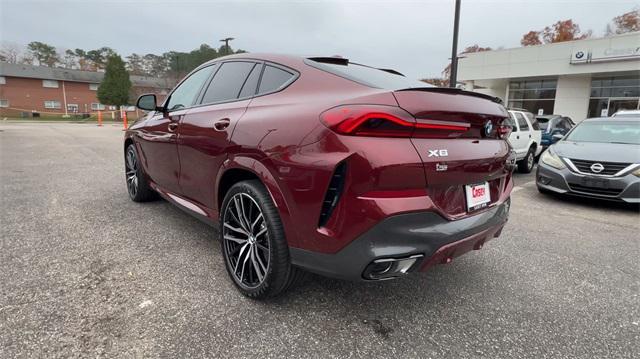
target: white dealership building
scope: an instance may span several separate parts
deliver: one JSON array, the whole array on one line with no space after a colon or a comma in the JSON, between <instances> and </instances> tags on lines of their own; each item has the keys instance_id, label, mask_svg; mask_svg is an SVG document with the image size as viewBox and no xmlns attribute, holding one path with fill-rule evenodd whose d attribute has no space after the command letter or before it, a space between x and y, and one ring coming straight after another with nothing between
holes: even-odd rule
<instances>
[{"instance_id":1,"label":"white dealership building","mask_svg":"<svg viewBox=\"0 0 640 359\"><path fill-rule=\"evenodd\" d=\"M602 38L581 40L525 47L465 54L459 60L458 80L464 83L464 89L485 93L501 98L510 107L527 109L535 114L559 114L569 116L577 122L589 117L608 116L621 109L640 109L640 31Z\"/></svg>"}]
</instances>

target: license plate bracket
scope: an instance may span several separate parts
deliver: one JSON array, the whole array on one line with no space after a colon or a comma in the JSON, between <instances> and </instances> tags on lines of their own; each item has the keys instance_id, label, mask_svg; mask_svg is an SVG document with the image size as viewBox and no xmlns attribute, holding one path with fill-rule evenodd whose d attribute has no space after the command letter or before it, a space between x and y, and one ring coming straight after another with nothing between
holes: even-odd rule
<instances>
[{"instance_id":1,"label":"license plate bracket","mask_svg":"<svg viewBox=\"0 0 640 359\"><path fill-rule=\"evenodd\" d=\"M581 185L587 187L606 189L610 188L609 187L609 181L605 179L589 177L585 177L581 178Z\"/></svg>"}]
</instances>

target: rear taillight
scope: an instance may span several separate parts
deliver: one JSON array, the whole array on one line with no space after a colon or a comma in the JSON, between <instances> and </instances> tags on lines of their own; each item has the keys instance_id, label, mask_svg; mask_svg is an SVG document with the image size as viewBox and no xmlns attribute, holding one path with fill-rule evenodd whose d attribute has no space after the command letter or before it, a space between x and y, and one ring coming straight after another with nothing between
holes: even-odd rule
<instances>
[{"instance_id":1,"label":"rear taillight","mask_svg":"<svg viewBox=\"0 0 640 359\"><path fill-rule=\"evenodd\" d=\"M415 118L400 108L391 106L369 105L354 105L350 106L341 106L330 109L321 114L321 121L329 128L335 132L343 135L358 136L387 137L408 137L444 138L457 137L469 129L470 125L465 123L421 119L417 123Z\"/></svg>"},{"instance_id":2,"label":"rear taillight","mask_svg":"<svg viewBox=\"0 0 640 359\"><path fill-rule=\"evenodd\" d=\"M508 124L506 124L507 120L503 120L503 122L497 126L497 134L500 139L507 139L509 136L512 130L512 126Z\"/></svg>"}]
</instances>

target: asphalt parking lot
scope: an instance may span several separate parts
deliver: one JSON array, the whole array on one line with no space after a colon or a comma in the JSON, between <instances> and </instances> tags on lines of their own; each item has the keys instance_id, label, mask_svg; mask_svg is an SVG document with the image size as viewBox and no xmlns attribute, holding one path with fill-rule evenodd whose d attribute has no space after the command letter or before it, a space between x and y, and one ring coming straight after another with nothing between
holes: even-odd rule
<instances>
[{"instance_id":1,"label":"asphalt parking lot","mask_svg":"<svg viewBox=\"0 0 640 359\"><path fill-rule=\"evenodd\" d=\"M640 217L637 209L589 200L569 200L538 194L531 175L517 175L510 221L500 238L450 264L404 280L368 284L345 282L313 276L290 293L268 302L255 302L240 295L228 280L214 230L164 201L138 205L128 199L124 182L121 145L123 133L115 124L100 128L89 124L27 124L0 122L1 243L0 256L0 358L25 357L164 357L168 358L211 357L392 357L447 358L639 358L640 354Z\"/></svg>"}]
</instances>

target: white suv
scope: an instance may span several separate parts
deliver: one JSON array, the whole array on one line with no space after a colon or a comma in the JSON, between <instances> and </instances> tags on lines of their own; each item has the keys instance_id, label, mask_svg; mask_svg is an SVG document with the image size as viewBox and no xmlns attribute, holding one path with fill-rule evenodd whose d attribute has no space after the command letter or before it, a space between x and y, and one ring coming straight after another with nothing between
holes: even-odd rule
<instances>
[{"instance_id":1,"label":"white suv","mask_svg":"<svg viewBox=\"0 0 640 359\"><path fill-rule=\"evenodd\" d=\"M532 113L526 110L516 109L508 109L510 116L509 123L512 127L512 131L508 139L508 141L515 152L519 172L530 173L534 166L535 158L539 156L542 151L541 140L541 132L537 121Z\"/></svg>"}]
</instances>

